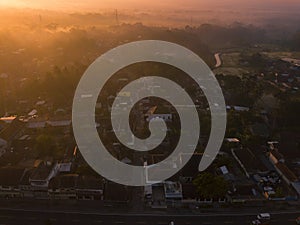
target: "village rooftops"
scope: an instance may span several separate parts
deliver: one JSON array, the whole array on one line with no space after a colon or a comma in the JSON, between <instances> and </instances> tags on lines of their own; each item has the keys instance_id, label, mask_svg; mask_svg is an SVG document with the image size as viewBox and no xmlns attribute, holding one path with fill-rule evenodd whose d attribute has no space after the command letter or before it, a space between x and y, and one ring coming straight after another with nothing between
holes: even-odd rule
<instances>
[{"instance_id":1,"label":"village rooftops","mask_svg":"<svg viewBox=\"0 0 300 225\"><path fill-rule=\"evenodd\" d=\"M299 180L295 174L283 163L279 162L275 165L276 167L285 178L289 180L289 182L295 182L299 181Z\"/></svg>"},{"instance_id":2,"label":"village rooftops","mask_svg":"<svg viewBox=\"0 0 300 225\"><path fill-rule=\"evenodd\" d=\"M11 116L7 117L2 117L1 116L0 121L2 121L6 123L10 123L16 119L18 117L14 116Z\"/></svg>"},{"instance_id":3,"label":"village rooftops","mask_svg":"<svg viewBox=\"0 0 300 225\"><path fill-rule=\"evenodd\" d=\"M126 186L111 182L110 183L109 181L105 183L104 200L107 201L124 202L128 202L130 197L130 189L127 187Z\"/></svg>"},{"instance_id":4,"label":"village rooftops","mask_svg":"<svg viewBox=\"0 0 300 225\"><path fill-rule=\"evenodd\" d=\"M1 130L0 135L0 139L2 139L9 142L10 141L12 141L20 132L25 127L25 123L24 123L17 118L15 118L10 124Z\"/></svg>"},{"instance_id":5,"label":"village rooftops","mask_svg":"<svg viewBox=\"0 0 300 225\"><path fill-rule=\"evenodd\" d=\"M102 190L103 188L103 181L102 179L91 176L80 176L78 179L77 185L76 188L79 189L87 189L87 190L91 189L95 189Z\"/></svg>"},{"instance_id":6,"label":"village rooftops","mask_svg":"<svg viewBox=\"0 0 300 225\"><path fill-rule=\"evenodd\" d=\"M50 164L52 165L45 163L47 162L41 162L37 168L35 169L30 177L31 182L32 181L41 180L46 180L49 176L55 165L56 164Z\"/></svg>"},{"instance_id":7,"label":"village rooftops","mask_svg":"<svg viewBox=\"0 0 300 225\"><path fill-rule=\"evenodd\" d=\"M228 110L232 110L240 112L247 111L251 110L250 109L249 107L239 106L226 106L227 111Z\"/></svg>"},{"instance_id":8,"label":"village rooftops","mask_svg":"<svg viewBox=\"0 0 300 225\"><path fill-rule=\"evenodd\" d=\"M34 169L29 169L25 171L24 174L21 179L19 184L22 186L29 186L30 184L29 179L32 174L32 173Z\"/></svg>"},{"instance_id":9,"label":"village rooftops","mask_svg":"<svg viewBox=\"0 0 300 225\"><path fill-rule=\"evenodd\" d=\"M150 116L151 115L156 114L160 115L158 114L168 114L172 113L170 109L170 107L163 105L157 105L159 106L154 106L150 107L146 113L146 115Z\"/></svg>"},{"instance_id":10,"label":"village rooftops","mask_svg":"<svg viewBox=\"0 0 300 225\"><path fill-rule=\"evenodd\" d=\"M230 143L240 143L240 140L237 138L226 138L225 140Z\"/></svg>"},{"instance_id":11,"label":"village rooftops","mask_svg":"<svg viewBox=\"0 0 300 225\"><path fill-rule=\"evenodd\" d=\"M165 181L164 183L165 197L169 199L182 199L182 187L180 183L178 182L169 181Z\"/></svg>"},{"instance_id":12,"label":"village rooftops","mask_svg":"<svg viewBox=\"0 0 300 225\"><path fill-rule=\"evenodd\" d=\"M27 127L27 128L32 129L39 129L49 127L67 127L71 126L71 120L67 120L69 119L65 120L32 120L28 122Z\"/></svg>"},{"instance_id":13,"label":"village rooftops","mask_svg":"<svg viewBox=\"0 0 300 225\"><path fill-rule=\"evenodd\" d=\"M284 158L282 154L276 149L271 149L270 154L270 156L274 157L276 160L277 161L284 162Z\"/></svg>"},{"instance_id":14,"label":"village rooftops","mask_svg":"<svg viewBox=\"0 0 300 225\"><path fill-rule=\"evenodd\" d=\"M62 174L64 175L59 175L55 177L52 178L49 183L49 189L54 189L52 190L59 189L74 189L76 188L79 175L77 174Z\"/></svg>"}]
</instances>

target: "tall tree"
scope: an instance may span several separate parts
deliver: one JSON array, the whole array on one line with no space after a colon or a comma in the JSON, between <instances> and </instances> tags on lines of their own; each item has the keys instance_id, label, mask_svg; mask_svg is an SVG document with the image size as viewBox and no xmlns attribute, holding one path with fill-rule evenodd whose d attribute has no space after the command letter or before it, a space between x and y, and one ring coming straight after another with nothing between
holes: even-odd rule
<instances>
[{"instance_id":1,"label":"tall tree","mask_svg":"<svg viewBox=\"0 0 300 225\"><path fill-rule=\"evenodd\" d=\"M197 193L198 194L200 198L220 198L225 196L228 190L228 184L226 180L221 176L216 176L208 172L203 172L205 173L201 173L194 179L193 183L196 187Z\"/></svg>"}]
</instances>

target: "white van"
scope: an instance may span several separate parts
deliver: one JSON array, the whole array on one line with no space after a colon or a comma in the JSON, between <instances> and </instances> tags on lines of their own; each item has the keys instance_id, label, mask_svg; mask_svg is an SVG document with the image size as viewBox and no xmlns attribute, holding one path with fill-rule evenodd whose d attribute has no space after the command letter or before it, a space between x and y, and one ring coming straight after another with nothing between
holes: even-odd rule
<instances>
[{"instance_id":1,"label":"white van","mask_svg":"<svg viewBox=\"0 0 300 225\"><path fill-rule=\"evenodd\" d=\"M257 215L257 218L260 220L270 220L271 218L270 214L268 213L261 213Z\"/></svg>"}]
</instances>

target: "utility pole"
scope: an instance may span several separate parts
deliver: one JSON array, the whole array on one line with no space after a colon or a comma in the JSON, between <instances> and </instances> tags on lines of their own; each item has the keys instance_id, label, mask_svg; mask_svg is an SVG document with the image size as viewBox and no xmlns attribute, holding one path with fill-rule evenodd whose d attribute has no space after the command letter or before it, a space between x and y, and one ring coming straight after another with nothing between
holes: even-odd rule
<instances>
[{"instance_id":1,"label":"utility pole","mask_svg":"<svg viewBox=\"0 0 300 225\"><path fill-rule=\"evenodd\" d=\"M118 10L116 8L115 13L116 24L119 25L119 21Z\"/></svg>"},{"instance_id":2,"label":"utility pole","mask_svg":"<svg viewBox=\"0 0 300 225\"><path fill-rule=\"evenodd\" d=\"M2 105L4 114L6 114L7 110L7 104L6 106L7 98L7 88L8 82L7 84L8 75L4 73L3 72L0 76L0 85L1 89L2 89L0 93L1 94L2 102L3 100L2 104L4 105Z\"/></svg>"}]
</instances>

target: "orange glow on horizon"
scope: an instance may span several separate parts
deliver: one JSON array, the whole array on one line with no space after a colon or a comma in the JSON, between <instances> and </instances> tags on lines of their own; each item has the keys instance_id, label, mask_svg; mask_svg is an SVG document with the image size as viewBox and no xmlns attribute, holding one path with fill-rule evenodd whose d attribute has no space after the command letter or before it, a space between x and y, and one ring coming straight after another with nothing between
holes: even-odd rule
<instances>
[{"instance_id":1,"label":"orange glow on horizon","mask_svg":"<svg viewBox=\"0 0 300 225\"><path fill-rule=\"evenodd\" d=\"M236 8L245 7L271 7L286 6L288 7L292 5L297 7L298 5L300 8L299 0L267 0L263 1L259 0L255 0L248 2L237 0L163 0L165 1L155 0L151 1L145 0L81 0L51 0L53 1L45 0L0 0L0 7L15 7L20 8L25 7L32 8L51 9L51 10L55 9L59 10L60 9L71 9L75 10L82 9L113 8L141 8L139 9L148 8L158 8L167 9L182 8L201 9L209 7L217 8L225 6L226 7Z\"/></svg>"},{"instance_id":2,"label":"orange glow on horizon","mask_svg":"<svg viewBox=\"0 0 300 225\"><path fill-rule=\"evenodd\" d=\"M17 8L22 7L26 7L26 6L25 2L18 0L0 0L0 7L19 7Z\"/></svg>"}]
</instances>

